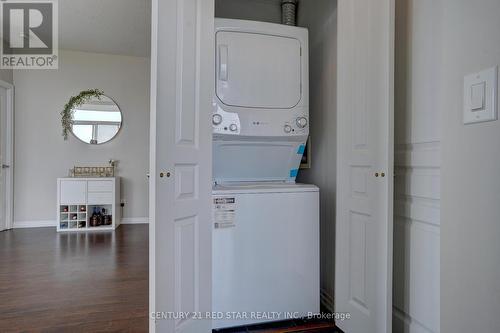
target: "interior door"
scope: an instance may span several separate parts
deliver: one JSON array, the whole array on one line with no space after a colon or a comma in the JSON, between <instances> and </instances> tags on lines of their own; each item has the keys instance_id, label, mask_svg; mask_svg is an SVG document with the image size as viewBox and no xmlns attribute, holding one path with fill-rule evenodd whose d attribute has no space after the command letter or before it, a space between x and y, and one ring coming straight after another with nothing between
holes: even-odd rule
<instances>
[{"instance_id":1,"label":"interior door","mask_svg":"<svg viewBox=\"0 0 500 333\"><path fill-rule=\"evenodd\" d=\"M337 193L335 305L335 312L350 313L351 320L337 321L338 326L347 333L386 333L392 331L392 259L393 153L393 130L394 14L394 0L339 0L338 5L338 178Z\"/></svg>"},{"instance_id":2,"label":"interior door","mask_svg":"<svg viewBox=\"0 0 500 333\"><path fill-rule=\"evenodd\" d=\"M196 333L211 332L211 321L201 319L211 308L211 212L212 140L211 111L214 86L214 0L153 0L153 8L151 106L150 217L150 290L151 332L167 332Z\"/></svg>"}]
</instances>

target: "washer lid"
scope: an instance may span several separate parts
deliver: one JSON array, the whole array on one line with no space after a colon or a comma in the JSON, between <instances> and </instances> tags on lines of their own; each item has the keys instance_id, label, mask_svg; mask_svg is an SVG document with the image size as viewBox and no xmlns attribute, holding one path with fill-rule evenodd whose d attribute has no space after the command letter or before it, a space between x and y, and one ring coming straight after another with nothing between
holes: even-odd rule
<instances>
[{"instance_id":1,"label":"washer lid","mask_svg":"<svg viewBox=\"0 0 500 333\"><path fill-rule=\"evenodd\" d=\"M294 107L301 101L301 45L299 40L295 38L256 33L228 31L217 31L216 36L216 94L223 103L229 106L252 108L264 108L289 109Z\"/></svg>"},{"instance_id":2,"label":"washer lid","mask_svg":"<svg viewBox=\"0 0 500 333\"><path fill-rule=\"evenodd\" d=\"M246 141L236 135L232 141L225 141L213 140L213 178L216 183L241 182L266 182L273 181L294 182L297 176L304 151L305 143L307 137L292 138L298 141L287 141L288 138L281 138L282 140L263 138L259 140Z\"/></svg>"},{"instance_id":3,"label":"washer lid","mask_svg":"<svg viewBox=\"0 0 500 333\"><path fill-rule=\"evenodd\" d=\"M296 183L252 182L244 183L246 182L236 182L234 183L213 185L213 195L243 194L273 193L285 193L308 192L319 192L319 188L315 185L301 184Z\"/></svg>"}]
</instances>

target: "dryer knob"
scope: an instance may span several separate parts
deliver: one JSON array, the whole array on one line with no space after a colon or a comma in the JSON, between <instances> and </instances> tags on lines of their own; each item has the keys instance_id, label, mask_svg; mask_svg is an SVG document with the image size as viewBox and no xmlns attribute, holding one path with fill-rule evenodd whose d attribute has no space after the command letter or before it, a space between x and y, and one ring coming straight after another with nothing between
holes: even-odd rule
<instances>
[{"instance_id":1,"label":"dryer knob","mask_svg":"<svg viewBox=\"0 0 500 333\"><path fill-rule=\"evenodd\" d=\"M235 132L238 130L238 126L235 124L231 124L229 127L230 131Z\"/></svg>"},{"instance_id":2,"label":"dryer knob","mask_svg":"<svg viewBox=\"0 0 500 333\"><path fill-rule=\"evenodd\" d=\"M219 114L214 114L212 118L212 121L213 125L220 125L222 122L222 116Z\"/></svg>"},{"instance_id":3,"label":"dryer knob","mask_svg":"<svg viewBox=\"0 0 500 333\"><path fill-rule=\"evenodd\" d=\"M308 122L306 118L304 117L299 117L296 119L296 123L299 128L305 128L307 126Z\"/></svg>"},{"instance_id":4,"label":"dryer knob","mask_svg":"<svg viewBox=\"0 0 500 333\"><path fill-rule=\"evenodd\" d=\"M286 133L290 133L292 131L292 127L289 125L285 125L284 128L284 132Z\"/></svg>"}]
</instances>

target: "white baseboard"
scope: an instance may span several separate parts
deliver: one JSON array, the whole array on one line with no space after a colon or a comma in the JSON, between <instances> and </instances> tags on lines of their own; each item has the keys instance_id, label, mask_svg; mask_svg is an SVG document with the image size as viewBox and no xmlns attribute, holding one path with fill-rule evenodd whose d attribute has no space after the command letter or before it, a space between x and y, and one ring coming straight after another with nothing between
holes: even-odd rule
<instances>
[{"instance_id":1,"label":"white baseboard","mask_svg":"<svg viewBox=\"0 0 500 333\"><path fill-rule=\"evenodd\" d=\"M328 312L333 313L334 311L334 301L333 297L326 291L327 290L321 289L320 294L320 298L321 304Z\"/></svg>"},{"instance_id":2,"label":"white baseboard","mask_svg":"<svg viewBox=\"0 0 500 333\"><path fill-rule=\"evenodd\" d=\"M121 224L149 224L149 218L147 217L140 217L138 218L122 218L121 220Z\"/></svg>"},{"instance_id":3,"label":"white baseboard","mask_svg":"<svg viewBox=\"0 0 500 333\"><path fill-rule=\"evenodd\" d=\"M57 221L55 220L35 220L31 221L14 221L13 226L14 229L29 228L53 227L57 227Z\"/></svg>"},{"instance_id":4,"label":"white baseboard","mask_svg":"<svg viewBox=\"0 0 500 333\"><path fill-rule=\"evenodd\" d=\"M33 220L31 221L15 221L13 225L13 229L30 228L53 227L57 226L57 220ZM141 217L139 218L121 218L121 224L149 224L149 217Z\"/></svg>"}]
</instances>

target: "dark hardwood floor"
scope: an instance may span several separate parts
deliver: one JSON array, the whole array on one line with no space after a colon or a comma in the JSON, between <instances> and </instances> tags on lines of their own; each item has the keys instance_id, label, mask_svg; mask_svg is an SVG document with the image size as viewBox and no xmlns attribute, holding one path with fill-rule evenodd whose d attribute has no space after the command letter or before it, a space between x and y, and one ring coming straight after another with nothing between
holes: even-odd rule
<instances>
[{"instance_id":1,"label":"dark hardwood floor","mask_svg":"<svg viewBox=\"0 0 500 333\"><path fill-rule=\"evenodd\" d=\"M56 233L55 228L20 229L0 232L0 333L15 332L72 332L124 332L139 333L148 331L148 225L122 225L114 232L86 233ZM294 320L287 322L241 327L220 332L270 332L277 333L304 332L327 333L339 332L330 322Z\"/></svg>"},{"instance_id":2,"label":"dark hardwood floor","mask_svg":"<svg viewBox=\"0 0 500 333\"><path fill-rule=\"evenodd\" d=\"M139 333L148 331L148 227L144 225L122 225L114 232L86 233L57 233L53 228L22 229L0 232L0 332L130 332Z\"/></svg>"}]
</instances>

